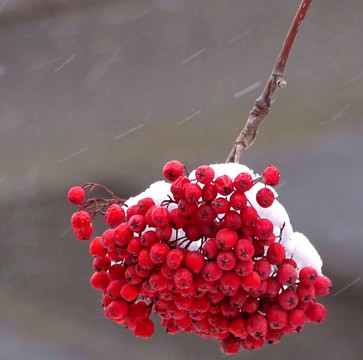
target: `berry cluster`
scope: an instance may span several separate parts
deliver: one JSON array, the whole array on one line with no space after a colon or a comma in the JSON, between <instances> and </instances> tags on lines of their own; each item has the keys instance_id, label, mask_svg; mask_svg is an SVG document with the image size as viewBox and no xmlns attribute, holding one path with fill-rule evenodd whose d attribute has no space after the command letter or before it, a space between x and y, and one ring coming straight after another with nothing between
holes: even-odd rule
<instances>
[{"instance_id":1,"label":"berry cluster","mask_svg":"<svg viewBox=\"0 0 363 360\"><path fill-rule=\"evenodd\" d=\"M271 220L261 217L252 202L264 209L271 207L275 200L275 194L271 188L279 183L279 170L272 166L267 167L261 177L252 175L248 172L241 172L232 179L229 175L216 176L212 166L200 166L189 177L185 176L185 167L178 161L171 161L165 164L163 171L170 193L161 201L154 200L159 196L139 198L134 204L118 198L111 192L112 199L90 199L85 201L85 190L94 188L96 184L86 184L81 187L72 187L67 196L72 204L80 206L70 220L76 237L81 240L89 240L93 232L91 218L97 213L103 214L108 227L102 234L91 239L89 248L93 261L94 272L90 281L93 287L103 293L102 303L105 316L133 331L136 337L150 338L154 330L154 323L149 317L152 311L161 317L161 323L169 334L180 332L195 333L204 338L214 338L220 342L221 351L226 354L236 354L241 347L250 350L259 349L266 343L278 343L282 335L301 331L307 322L318 323L324 321L326 314L324 306L316 301L316 296L328 295L332 282L312 266L299 267L293 258L289 257L285 248L281 242L284 225L277 229ZM251 200L251 190L258 187Z\"/></svg>"}]
</instances>

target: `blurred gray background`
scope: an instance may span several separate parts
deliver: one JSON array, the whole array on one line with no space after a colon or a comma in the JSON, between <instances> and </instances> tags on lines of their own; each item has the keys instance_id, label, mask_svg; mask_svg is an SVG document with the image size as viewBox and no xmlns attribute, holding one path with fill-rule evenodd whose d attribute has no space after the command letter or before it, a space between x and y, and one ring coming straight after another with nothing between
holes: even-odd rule
<instances>
[{"instance_id":1,"label":"blurred gray background","mask_svg":"<svg viewBox=\"0 0 363 360\"><path fill-rule=\"evenodd\" d=\"M223 162L269 75L298 4L297 0L191 0L0 0L0 9L0 359L18 360L69 359L223 359L217 342L183 334L168 336L158 324L154 336L148 340L135 339L132 333L104 318L99 295L89 284L92 264L87 243L76 241L69 229L69 219L75 209L65 200L69 187L91 181L105 184L121 197L135 195L162 176L162 166L166 160L179 159L190 169L202 164ZM279 199L288 209L294 228L305 233L317 247L324 261L324 271L334 282L332 295L322 298L328 312L327 320L322 325L308 325L301 334L284 337L279 345L267 346L256 352L242 352L233 358L254 359L359 359L362 349L362 277L363 126L362 122L363 62L362 56L363 4L361 0L336 1L322 0L313 2L294 45L286 69L288 87L275 93L275 101L254 145L243 157L243 162L259 172L272 163L280 168L282 176Z\"/></svg>"}]
</instances>

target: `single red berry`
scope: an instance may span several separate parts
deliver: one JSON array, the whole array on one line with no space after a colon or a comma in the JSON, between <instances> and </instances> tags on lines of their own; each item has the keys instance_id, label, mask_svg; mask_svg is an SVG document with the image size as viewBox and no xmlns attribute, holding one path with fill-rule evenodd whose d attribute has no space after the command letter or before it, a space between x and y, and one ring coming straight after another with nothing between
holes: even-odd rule
<instances>
[{"instance_id":1,"label":"single red berry","mask_svg":"<svg viewBox=\"0 0 363 360\"><path fill-rule=\"evenodd\" d=\"M237 243L238 237L238 236L236 232L230 229L223 229L219 230L216 236L215 242L217 247L222 250L228 250L232 249L235 244Z\"/></svg>"},{"instance_id":2,"label":"single red berry","mask_svg":"<svg viewBox=\"0 0 363 360\"><path fill-rule=\"evenodd\" d=\"M195 174L197 181L203 184L210 184L214 178L215 174L214 170L209 166L204 165L197 167Z\"/></svg>"},{"instance_id":3,"label":"single red berry","mask_svg":"<svg viewBox=\"0 0 363 360\"><path fill-rule=\"evenodd\" d=\"M264 187L266 188L262 188L257 192L256 197L257 202L261 207L266 208L270 207L272 204L274 200L274 195L271 189Z\"/></svg>"},{"instance_id":4,"label":"single red berry","mask_svg":"<svg viewBox=\"0 0 363 360\"><path fill-rule=\"evenodd\" d=\"M169 251L166 258L166 263L169 268L175 270L179 268L181 266L184 259L184 253L179 249L173 249Z\"/></svg>"},{"instance_id":5,"label":"single red berry","mask_svg":"<svg viewBox=\"0 0 363 360\"><path fill-rule=\"evenodd\" d=\"M116 245L114 240L114 236L115 230L109 228L104 231L101 237L101 239L100 241L102 246L105 248L109 251L116 251Z\"/></svg>"},{"instance_id":6,"label":"single red berry","mask_svg":"<svg viewBox=\"0 0 363 360\"><path fill-rule=\"evenodd\" d=\"M139 208L137 204L130 206L126 209L126 216L129 220L133 215L135 215L139 214Z\"/></svg>"},{"instance_id":7,"label":"single red berry","mask_svg":"<svg viewBox=\"0 0 363 360\"><path fill-rule=\"evenodd\" d=\"M234 186L237 191L241 192L245 192L251 189L253 185L253 181L252 177L249 173L243 172L242 172L235 177L234 182Z\"/></svg>"},{"instance_id":8,"label":"single red berry","mask_svg":"<svg viewBox=\"0 0 363 360\"><path fill-rule=\"evenodd\" d=\"M247 337L248 333L246 327L247 325L245 320L239 317L234 319L229 323L229 330L232 335L239 339L244 339Z\"/></svg>"},{"instance_id":9,"label":"single red berry","mask_svg":"<svg viewBox=\"0 0 363 360\"><path fill-rule=\"evenodd\" d=\"M212 239L207 240L204 244L202 248L202 251L204 255L207 259L214 259L216 258L218 253L219 253L219 249L216 244L216 240L212 238Z\"/></svg>"},{"instance_id":10,"label":"single red berry","mask_svg":"<svg viewBox=\"0 0 363 360\"><path fill-rule=\"evenodd\" d=\"M277 273L277 279L281 285L291 286L292 285L296 282L297 278L296 268L295 270L290 264L283 264L279 266Z\"/></svg>"},{"instance_id":11,"label":"single red berry","mask_svg":"<svg viewBox=\"0 0 363 360\"><path fill-rule=\"evenodd\" d=\"M253 270L254 266L254 263L252 259L249 259L245 260L238 260L234 268L233 269L239 277L240 276L246 276L250 274Z\"/></svg>"},{"instance_id":12,"label":"single red berry","mask_svg":"<svg viewBox=\"0 0 363 360\"><path fill-rule=\"evenodd\" d=\"M218 265L222 270L226 271L231 270L235 267L237 260L235 254L231 251L220 251L217 256L216 260Z\"/></svg>"},{"instance_id":13,"label":"single red berry","mask_svg":"<svg viewBox=\"0 0 363 360\"><path fill-rule=\"evenodd\" d=\"M185 199L180 199L178 202L178 208L180 212L183 216L188 217L192 215L198 208L198 207L195 203L191 203L189 202Z\"/></svg>"},{"instance_id":14,"label":"single red berry","mask_svg":"<svg viewBox=\"0 0 363 360\"><path fill-rule=\"evenodd\" d=\"M149 197L147 197L138 201L137 205L138 209L138 214L142 215L146 215L147 211L152 207L155 206L155 203L153 199Z\"/></svg>"},{"instance_id":15,"label":"single red berry","mask_svg":"<svg viewBox=\"0 0 363 360\"><path fill-rule=\"evenodd\" d=\"M116 204L112 204L107 210L105 216L105 222L112 227L113 227L119 224L124 220L125 216L125 210L121 206Z\"/></svg>"},{"instance_id":16,"label":"single red berry","mask_svg":"<svg viewBox=\"0 0 363 360\"><path fill-rule=\"evenodd\" d=\"M155 243L158 242L158 238L155 231L150 230L145 232L141 235L141 236L140 240L142 245L149 248Z\"/></svg>"},{"instance_id":17,"label":"single red berry","mask_svg":"<svg viewBox=\"0 0 363 360\"><path fill-rule=\"evenodd\" d=\"M101 237L99 236L97 237L96 237L90 242L89 251L91 256L96 257L104 257L106 254L107 253L101 242Z\"/></svg>"},{"instance_id":18,"label":"single red berry","mask_svg":"<svg viewBox=\"0 0 363 360\"><path fill-rule=\"evenodd\" d=\"M214 185L212 184L208 184L204 186L202 190L202 199L205 203L209 203L213 201L216 197L217 195L217 191Z\"/></svg>"},{"instance_id":19,"label":"single red berry","mask_svg":"<svg viewBox=\"0 0 363 360\"><path fill-rule=\"evenodd\" d=\"M264 218L261 218L256 221L256 222L254 230L254 236L261 240L269 238L273 232L274 227L272 222L268 219Z\"/></svg>"},{"instance_id":20,"label":"single red berry","mask_svg":"<svg viewBox=\"0 0 363 360\"><path fill-rule=\"evenodd\" d=\"M254 314L258 311L260 304L260 302L255 298L247 298L247 300L243 306L241 310L246 313L250 315Z\"/></svg>"},{"instance_id":21,"label":"single red berry","mask_svg":"<svg viewBox=\"0 0 363 360\"><path fill-rule=\"evenodd\" d=\"M119 300L115 300L110 303L107 308L108 312L111 316L112 318L119 319L124 319L128 312L128 306L126 302L120 299Z\"/></svg>"},{"instance_id":22,"label":"single red berry","mask_svg":"<svg viewBox=\"0 0 363 360\"><path fill-rule=\"evenodd\" d=\"M167 242L170 240L172 233L173 230L172 227L168 224L164 226L157 226L155 230L155 232L159 240L163 242Z\"/></svg>"},{"instance_id":23,"label":"single red berry","mask_svg":"<svg viewBox=\"0 0 363 360\"><path fill-rule=\"evenodd\" d=\"M122 297L125 301L130 302L134 300L138 297L139 293L139 288L138 286L127 283L125 283L122 287L120 291L120 293Z\"/></svg>"},{"instance_id":24,"label":"single red berry","mask_svg":"<svg viewBox=\"0 0 363 360\"><path fill-rule=\"evenodd\" d=\"M319 303L314 303L316 304L311 304L307 311L306 310L307 319L312 322L315 323L320 323L324 321L326 317L326 310L324 306L323 305Z\"/></svg>"},{"instance_id":25,"label":"single red berry","mask_svg":"<svg viewBox=\"0 0 363 360\"><path fill-rule=\"evenodd\" d=\"M114 280L123 280L125 277L125 269L124 265L120 264L112 264L108 272L108 276L111 281Z\"/></svg>"},{"instance_id":26,"label":"single red berry","mask_svg":"<svg viewBox=\"0 0 363 360\"><path fill-rule=\"evenodd\" d=\"M176 230L183 228L187 223L187 219L180 213L179 209L175 208L176 209L171 210L169 214L169 223L172 228Z\"/></svg>"},{"instance_id":27,"label":"single red berry","mask_svg":"<svg viewBox=\"0 0 363 360\"><path fill-rule=\"evenodd\" d=\"M299 332L300 331L304 328L306 321L306 316L305 312L301 309L294 309L289 312L288 323L289 325Z\"/></svg>"},{"instance_id":28,"label":"single red berry","mask_svg":"<svg viewBox=\"0 0 363 360\"><path fill-rule=\"evenodd\" d=\"M127 245L127 250L130 254L131 255L136 257L140 252L143 248L143 244L141 242L141 238L139 237L133 237L129 242Z\"/></svg>"},{"instance_id":29,"label":"single red berry","mask_svg":"<svg viewBox=\"0 0 363 360\"><path fill-rule=\"evenodd\" d=\"M92 237L93 231L93 225L91 222L90 225L87 227L80 230L78 230L74 229L74 234L77 239L83 241L88 240Z\"/></svg>"},{"instance_id":30,"label":"single red berry","mask_svg":"<svg viewBox=\"0 0 363 360\"><path fill-rule=\"evenodd\" d=\"M105 292L110 281L109 277L108 277L107 273L103 272L96 272L91 276L90 281L91 285L97 290Z\"/></svg>"},{"instance_id":31,"label":"single red berry","mask_svg":"<svg viewBox=\"0 0 363 360\"><path fill-rule=\"evenodd\" d=\"M120 246L122 246L127 245L127 244L131 239L133 236L133 232L129 227L127 222L119 224L114 230L114 234L113 235L115 243L116 243Z\"/></svg>"},{"instance_id":32,"label":"single red berry","mask_svg":"<svg viewBox=\"0 0 363 360\"><path fill-rule=\"evenodd\" d=\"M136 233L141 233L145 230L146 226L145 216L137 214L135 215L133 215L128 221L128 225L131 230Z\"/></svg>"},{"instance_id":33,"label":"single red berry","mask_svg":"<svg viewBox=\"0 0 363 360\"><path fill-rule=\"evenodd\" d=\"M224 271L220 279L221 284L224 289L229 290L238 290L240 283L240 278L234 271L230 270L231 271Z\"/></svg>"},{"instance_id":34,"label":"single red berry","mask_svg":"<svg viewBox=\"0 0 363 360\"><path fill-rule=\"evenodd\" d=\"M184 166L180 161L174 160L166 163L163 168L163 174L166 180L173 182L174 181L178 178L183 175L184 171Z\"/></svg>"},{"instance_id":35,"label":"single red berry","mask_svg":"<svg viewBox=\"0 0 363 360\"><path fill-rule=\"evenodd\" d=\"M306 286L302 283L299 283L296 289L296 293L301 302L311 302L314 300L315 290L314 286L312 285Z\"/></svg>"},{"instance_id":36,"label":"single red berry","mask_svg":"<svg viewBox=\"0 0 363 360\"><path fill-rule=\"evenodd\" d=\"M85 211L79 211L75 213L74 213L71 218L71 225L74 230L81 230L85 229L89 227L91 223L91 219L89 214Z\"/></svg>"},{"instance_id":37,"label":"single red berry","mask_svg":"<svg viewBox=\"0 0 363 360\"><path fill-rule=\"evenodd\" d=\"M125 272L125 277L128 282L133 285L135 285L139 284L144 280L141 276L137 274L136 269L136 265L134 264L128 267Z\"/></svg>"},{"instance_id":38,"label":"single red berry","mask_svg":"<svg viewBox=\"0 0 363 360\"><path fill-rule=\"evenodd\" d=\"M318 275L317 271L315 269L311 267L305 267L301 269L299 273L299 277L300 283L301 283L306 286L313 285Z\"/></svg>"},{"instance_id":39,"label":"single red berry","mask_svg":"<svg viewBox=\"0 0 363 360\"><path fill-rule=\"evenodd\" d=\"M313 285L314 285L315 290L315 294L319 296L324 296L329 294L332 286L332 284L331 280L327 277L323 275L319 275L316 279Z\"/></svg>"},{"instance_id":40,"label":"single red berry","mask_svg":"<svg viewBox=\"0 0 363 360\"><path fill-rule=\"evenodd\" d=\"M238 308L242 308L242 306L246 303L247 299L247 295L245 291L243 289L239 288L237 292L232 296L231 296L229 300L232 307Z\"/></svg>"},{"instance_id":41,"label":"single red berry","mask_svg":"<svg viewBox=\"0 0 363 360\"><path fill-rule=\"evenodd\" d=\"M168 246L164 243L155 243L151 246L150 251L150 259L156 264L161 264L166 261L167 256L170 250Z\"/></svg>"},{"instance_id":42,"label":"single red berry","mask_svg":"<svg viewBox=\"0 0 363 360\"><path fill-rule=\"evenodd\" d=\"M286 253L285 248L282 244L278 243L274 243L268 248L266 256L268 261L273 265L278 265L282 264L283 260L285 259Z\"/></svg>"},{"instance_id":43,"label":"single red berry","mask_svg":"<svg viewBox=\"0 0 363 360\"><path fill-rule=\"evenodd\" d=\"M148 319L144 319L143 321L136 325L135 332L134 330L134 335L137 337L145 338L146 339L151 337L154 331L154 324L152 320Z\"/></svg>"},{"instance_id":44,"label":"single red berry","mask_svg":"<svg viewBox=\"0 0 363 360\"><path fill-rule=\"evenodd\" d=\"M84 189L78 186L75 186L70 189L68 193L68 200L71 204L76 205L80 205L84 199L85 195Z\"/></svg>"},{"instance_id":45,"label":"single red berry","mask_svg":"<svg viewBox=\"0 0 363 360\"><path fill-rule=\"evenodd\" d=\"M107 257L95 257L93 261L93 270L97 272L107 272L109 269L111 265L111 262L109 258Z\"/></svg>"},{"instance_id":46,"label":"single red berry","mask_svg":"<svg viewBox=\"0 0 363 360\"><path fill-rule=\"evenodd\" d=\"M155 265L155 264L151 259L150 254L150 250L146 248L145 248L141 250L138 256L138 260L140 265L144 268L148 270L153 269Z\"/></svg>"},{"instance_id":47,"label":"single red berry","mask_svg":"<svg viewBox=\"0 0 363 360\"><path fill-rule=\"evenodd\" d=\"M225 215L223 219L224 227L231 229L236 231L239 230L242 224L242 221L239 213L235 211L231 210L225 214Z\"/></svg>"},{"instance_id":48,"label":"single red berry","mask_svg":"<svg viewBox=\"0 0 363 360\"><path fill-rule=\"evenodd\" d=\"M247 203L247 198L245 194L241 192L234 192L229 199L231 207L235 210L240 210L245 207L246 207Z\"/></svg>"},{"instance_id":49,"label":"single red berry","mask_svg":"<svg viewBox=\"0 0 363 360\"><path fill-rule=\"evenodd\" d=\"M272 166L270 166L266 168L263 173L264 181L266 185L274 186L278 185L280 177L280 175L279 171L276 167Z\"/></svg>"},{"instance_id":50,"label":"single red berry","mask_svg":"<svg viewBox=\"0 0 363 360\"><path fill-rule=\"evenodd\" d=\"M283 309L278 305L272 305L268 310L266 316L268 324L271 330L272 329L282 329L287 325L288 321L288 311L287 311Z\"/></svg>"},{"instance_id":51,"label":"single red berry","mask_svg":"<svg viewBox=\"0 0 363 360\"><path fill-rule=\"evenodd\" d=\"M117 299L121 298L121 296L120 292L124 282L123 280L112 280L107 287L106 292L109 297L114 300Z\"/></svg>"},{"instance_id":52,"label":"single red berry","mask_svg":"<svg viewBox=\"0 0 363 360\"><path fill-rule=\"evenodd\" d=\"M223 214L227 212L230 208L230 204L227 199L226 199L222 197L218 197L213 201L211 205L213 210L216 214Z\"/></svg>"},{"instance_id":53,"label":"single red berry","mask_svg":"<svg viewBox=\"0 0 363 360\"><path fill-rule=\"evenodd\" d=\"M258 273L254 271L251 272L251 273L246 276L242 277L241 276L240 282L242 287L246 292L250 292L255 291L258 289L261 283L261 279Z\"/></svg>"},{"instance_id":54,"label":"single red berry","mask_svg":"<svg viewBox=\"0 0 363 360\"><path fill-rule=\"evenodd\" d=\"M271 265L267 259L266 258L262 258L262 259L257 260L254 265L254 271L258 273L262 281L266 279L270 276L271 272Z\"/></svg>"},{"instance_id":55,"label":"single red berry","mask_svg":"<svg viewBox=\"0 0 363 360\"><path fill-rule=\"evenodd\" d=\"M193 275L191 271L185 268L179 268L176 272L174 276L174 281L177 288L182 289L186 289L190 288L193 282Z\"/></svg>"},{"instance_id":56,"label":"single red berry","mask_svg":"<svg viewBox=\"0 0 363 360\"><path fill-rule=\"evenodd\" d=\"M245 260L251 259L254 254L255 250L255 249L252 243L246 239L239 239L236 244L234 250L234 252L238 259Z\"/></svg>"},{"instance_id":57,"label":"single red berry","mask_svg":"<svg viewBox=\"0 0 363 360\"><path fill-rule=\"evenodd\" d=\"M203 269L202 270L202 274L204 278L208 281L214 281L219 280L223 273L223 270L218 266L216 261L210 261L205 264Z\"/></svg>"},{"instance_id":58,"label":"single red berry","mask_svg":"<svg viewBox=\"0 0 363 360\"><path fill-rule=\"evenodd\" d=\"M255 208L251 206L247 206L240 211L241 221L242 219L242 224L246 226L254 226L256 223L258 219L258 214Z\"/></svg>"},{"instance_id":59,"label":"single red berry","mask_svg":"<svg viewBox=\"0 0 363 360\"><path fill-rule=\"evenodd\" d=\"M268 324L266 318L260 314L255 314L248 318L246 327L248 332L253 338L258 339L263 339L266 337L268 330Z\"/></svg>"},{"instance_id":60,"label":"single red berry","mask_svg":"<svg viewBox=\"0 0 363 360\"><path fill-rule=\"evenodd\" d=\"M266 292L265 292L264 296L271 299L276 297L278 294L281 288L281 285L278 280L274 277L271 277L266 280L267 284Z\"/></svg>"},{"instance_id":61,"label":"single red berry","mask_svg":"<svg viewBox=\"0 0 363 360\"><path fill-rule=\"evenodd\" d=\"M184 195L187 201L191 203L194 203L198 201L202 194L202 190L198 184L195 184L191 183L187 185L186 185L184 193Z\"/></svg>"},{"instance_id":62,"label":"single red berry","mask_svg":"<svg viewBox=\"0 0 363 360\"><path fill-rule=\"evenodd\" d=\"M224 196L226 196L232 193L233 191L233 182L231 178L227 175L221 175L214 180L214 184L218 193Z\"/></svg>"},{"instance_id":63,"label":"single red berry","mask_svg":"<svg viewBox=\"0 0 363 360\"><path fill-rule=\"evenodd\" d=\"M167 208L161 206L157 206L153 208L152 215L152 219L156 226L164 226L168 224L170 215L169 216L169 212Z\"/></svg>"},{"instance_id":64,"label":"single red berry","mask_svg":"<svg viewBox=\"0 0 363 360\"><path fill-rule=\"evenodd\" d=\"M197 251L192 251L187 254L187 255L185 259L185 264L186 268L190 269L194 274L200 273L203 268L205 264L205 261L203 256L201 252Z\"/></svg>"},{"instance_id":65,"label":"single red berry","mask_svg":"<svg viewBox=\"0 0 363 360\"><path fill-rule=\"evenodd\" d=\"M236 354L238 353L240 347L240 343L238 339L236 339L233 335L229 335L228 337L220 342L220 348L222 353L227 355Z\"/></svg>"},{"instance_id":66,"label":"single red berry","mask_svg":"<svg viewBox=\"0 0 363 360\"><path fill-rule=\"evenodd\" d=\"M299 301L299 298L295 291L291 289L286 289L281 292L278 296L278 302L282 309L286 310L290 310L294 309L297 305Z\"/></svg>"},{"instance_id":67,"label":"single red berry","mask_svg":"<svg viewBox=\"0 0 363 360\"><path fill-rule=\"evenodd\" d=\"M203 233L201 227L197 225L186 225L183 229L187 238L191 241L198 241L203 235Z\"/></svg>"}]
</instances>

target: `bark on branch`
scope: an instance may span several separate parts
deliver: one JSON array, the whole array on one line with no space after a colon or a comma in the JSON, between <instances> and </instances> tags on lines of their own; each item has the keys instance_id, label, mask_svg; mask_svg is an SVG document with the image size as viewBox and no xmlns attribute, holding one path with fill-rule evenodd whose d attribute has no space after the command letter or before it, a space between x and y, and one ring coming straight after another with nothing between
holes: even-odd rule
<instances>
[{"instance_id":1,"label":"bark on branch","mask_svg":"<svg viewBox=\"0 0 363 360\"><path fill-rule=\"evenodd\" d=\"M301 23L304 18L312 0L302 0L285 40L272 72L270 77L263 91L256 101L250 113L247 121L243 129L237 138L226 162L232 162L239 163L242 153L253 144L257 136L259 127L268 113L270 108L271 96L277 87L283 88L286 87L286 81L283 75L286 63L293 43Z\"/></svg>"}]
</instances>

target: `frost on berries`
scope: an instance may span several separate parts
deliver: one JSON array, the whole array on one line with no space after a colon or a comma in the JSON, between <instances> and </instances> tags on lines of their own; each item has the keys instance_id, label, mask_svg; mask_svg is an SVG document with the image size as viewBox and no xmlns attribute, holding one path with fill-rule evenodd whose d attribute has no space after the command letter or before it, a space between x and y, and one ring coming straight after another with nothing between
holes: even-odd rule
<instances>
[{"instance_id":1,"label":"frost on berries","mask_svg":"<svg viewBox=\"0 0 363 360\"><path fill-rule=\"evenodd\" d=\"M80 207L71 217L71 225L78 240L89 240L93 233L92 218L97 214L104 216L106 229L90 241L89 252L93 259L93 274L90 279L91 286L102 293L102 303L105 316L133 331L136 337L148 338L154 333L154 322L149 318L152 312L160 317L162 325L170 335L180 332L195 333L205 339L212 338L220 342L220 350L225 354L236 354L240 349L257 350L265 344L277 344L283 335L300 332L308 322L319 323L325 320L327 309L317 301L317 296L327 295L331 288L331 280L322 274L322 261L314 247L304 235L293 231L287 212L277 199L277 192L272 188L280 182L280 172L275 166L268 166L261 177L245 166L233 163L200 166L187 177L182 162L174 160L164 164L163 175L167 181L158 181L138 196L125 200L119 198L103 185L93 184L73 187L68 194L69 202ZM107 199L89 198L95 186L103 189L111 196Z\"/></svg>"}]
</instances>

